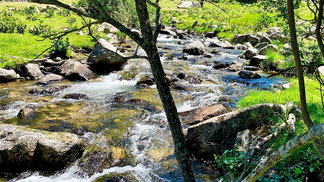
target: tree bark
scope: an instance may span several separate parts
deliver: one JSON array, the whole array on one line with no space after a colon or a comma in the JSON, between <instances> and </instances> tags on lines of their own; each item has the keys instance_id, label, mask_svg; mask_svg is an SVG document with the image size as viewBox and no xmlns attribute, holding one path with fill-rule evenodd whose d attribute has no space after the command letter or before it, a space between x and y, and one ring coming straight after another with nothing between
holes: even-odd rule
<instances>
[{"instance_id":1,"label":"tree bark","mask_svg":"<svg viewBox=\"0 0 324 182\"><path fill-rule=\"evenodd\" d=\"M319 3L317 21L316 29L315 32L317 41L321 52L324 59L324 46L322 37L321 32L322 23L323 19L323 12L324 4L324 0L320 0Z\"/></svg>"},{"instance_id":2,"label":"tree bark","mask_svg":"<svg viewBox=\"0 0 324 182\"><path fill-rule=\"evenodd\" d=\"M273 152L269 157L263 157L260 161L256 168L241 182L254 182L272 167L276 164L282 159L289 156L292 152L299 148L316 140L321 139L324 135L324 124L320 124L314 126L309 129L309 131L304 134L300 136L297 136L290 140L284 145L280 147L277 151Z\"/></svg>"},{"instance_id":3,"label":"tree bark","mask_svg":"<svg viewBox=\"0 0 324 182\"><path fill-rule=\"evenodd\" d=\"M136 4L136 9L140 23L142 33L144 41L145 42L141 45L147 54L148 58L151 68L156 84L167 118L168 122L171 132L174 144L175 154L177 159L182 173L183 179L186 182L195 182L194 173L192 167L191 157L186 143L181 124L175 104L165 75L158 51L150 22L149 16L146 4L146 0L135 0Z\"/></svg>"},{"instance_id":4,"label":"tree bark","mask_svg":"<svg viewBox=\"0 0 324 182\"><path fill-rule=\"evenodd\" d=\"M305 85L303 73L303 68L302 68L300 56L299 49L297 41L296 29L295 22L295 17L293 4L293 0L287 0L288 9L289 25L291 40L291 44L293 52L296 69L299 84L300 100L302 115L304 121L308 128L309 130L314 124L311 119L307 108L306 101ZM317 151L322 158L324 159L324 144L323 139L319 140L314 141L314 146Z\"/></svg>"},{"instance_id":5,"label":"tree bark","mask_svg":"<svg viewBox=\"0 0 324 182\"><path fill-rule=\"evenodd\" d=\"M305 86L304 79L299 50L297 39L295 23L293 0L287 0L288 8L289 21L289 25L291 40L291 44L293 52L296 69L299 84L300 100L302 115L304 121L308 128L312 127L314 124L311 119L307 108L306 101Z\"/></svg>"}]
</instances>

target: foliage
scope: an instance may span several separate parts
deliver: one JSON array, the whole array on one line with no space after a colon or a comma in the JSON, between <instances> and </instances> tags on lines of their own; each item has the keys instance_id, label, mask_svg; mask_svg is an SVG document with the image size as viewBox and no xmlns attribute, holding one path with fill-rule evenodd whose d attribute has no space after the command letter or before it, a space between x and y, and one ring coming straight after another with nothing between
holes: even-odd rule
<instances>
[{"instance_id":1,"label":"foliage","mask_svg":"<svg viewBox=\"0 0 324 182\"><path fill-rule=\"evenodd\" d=\"M43 24L43 22L41 19L38 24L39 25L34 25L29 28L29 33L33 34L34 35L44 35L42 36L50 34L52 32L52 28L49 25Z\"/></svg>"},{"instance_id":2,"label":"foliage","mask_svg":"<svg viewBox=\"0 0 324 182\"><path fill-rule=\"evenodd\" d=\"M65 59L66 58L72 57L73 56L72 52L70 48L70 44L69 39L67 36L64 40L64 38L59 39L59 40L57 43L56 40L53 41L54 47L52 50L52 56L56 57L60 57Z\"/></svg>"},{"instance_id":3,"label":"foliage","mask_svg":"<svg viewBox=\"0 0 324 182\"><path fill-rule=\"evenodd\" d=\"M27 27L25 23L21 21L14 17L12 13L5 11L1 12L0 13L0 18L1 16L0 23L0 33L13 33L15 32L23 34L26 28Z\"/></svg>"},{"instance_id":4,"label":"foliage","mask_svg":"<svg viewBox=\"0 0 324 182\"><path fill-rule=\"evenodd\" d=\"M19 58L13 59L9 56L2 54L0 54L0 68L4 68L8 69L12 68L17 64L25 63L26 61L25 59Z\"/></svg>"}]
</instances>

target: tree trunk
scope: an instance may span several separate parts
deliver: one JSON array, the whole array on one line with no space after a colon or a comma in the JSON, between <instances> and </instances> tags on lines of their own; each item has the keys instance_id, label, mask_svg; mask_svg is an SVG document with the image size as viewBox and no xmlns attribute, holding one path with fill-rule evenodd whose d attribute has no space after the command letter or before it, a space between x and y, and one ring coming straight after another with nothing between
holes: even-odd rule
<instances>
[{"instance_id":1,"label":"tree trunk","mask_svg":"<svg viewBox=\"0 0 324 182\"><path fill-rule=\"evenodd\" d=\"M140 23L142 33L144 41L145 42L141 45L147 54L148 58L151 68L156 84L167 118L168 122L171 132L174 144L176 158L177 158L182 174L183 178L185 182L195 182L194 171L193 173L191 158L185 139L182 129L181 123L178 114L177 110L165 75L156 44L156 42L153 37L153 33L146 4L146 0L135 0L136 4L136 9Z\"/></svg>"},{"instance_id":2,"label":"tree trunk","mask_svg":"<svg viewBox=\"0 0 324 182\"><path fill-rule=\"evenodd\" d=\"M299 84L300 100L302 115L304 121L308 128L309 130L314 124L311 119L307 108L306 101L305 85L303 73L303 68L302 68L300 56L299 49L297 41L296 29L295 24L295 17L293 4L293 0L287 0L288 10L289 21L289 25L291 40L291 44L293 52L296 69ZM319 139L321 140L317 140L314 142L314 146L321 157L324 159L324 144L323 139Z\"/></svg>"},{"instance_id":3,"label":"tree trunk","mask_svg":"<svg viewBox=\"0 0 324 182\"><path fill-rule=\"evenodd\" d=\"M290 140L276 151L272 153L269 157L266 156L261 159L257 166L242 182L254 182L272 167L276 164L282 159L288 157L292 152L301 147L312 142L317 139L321 139L324 135L324 124L320 124L314 126L309 129L309 131L304 134L300 136L297 136Z\"/></svg>"},{"instance_id":4,"label":"tree trunk","mask_svg":"<svg viewBox=\"0 0 324 182\"><path fill-rule=\"evenodd\" d=\"M318 12L317 23L315 32L317 41L321 52L324 59L324 47L323 40L321 34L321 30L323 18L323 12L324 4L324 0L320 0L319 3L319 7L317 8L319 8Z\"/></svg>"},{"instance_id":5,"label":"tree trunk","mask_svg":"<svg viewBox=\"0 0 324 182\"><path fill-rule=\"evenodd\" d=\"M305 82L304 84L304 82L303 69L301 63L300 55L298 46L297 39L295 24L294 9L293 4L293 0L287 0L288 8L289 21L289 25L291 40L291 44L293 52L296 69L299 84L300 100L302 115L304 121L308 128L312 127L314 124L311 119L306 105Z\"/></svg>"}]
</instances>

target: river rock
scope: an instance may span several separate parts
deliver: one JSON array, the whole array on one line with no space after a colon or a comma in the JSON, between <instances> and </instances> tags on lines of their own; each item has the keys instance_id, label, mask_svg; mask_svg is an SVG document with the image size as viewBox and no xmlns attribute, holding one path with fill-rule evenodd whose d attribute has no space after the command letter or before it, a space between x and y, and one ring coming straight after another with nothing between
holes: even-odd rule
<instances>
[{"instance_id":1,"label":"river rock","mask_svg":"<svg viewBox=\"0 0 324 182\"><path fill-rule=\"evenodd\" d=\"M272 51L270 52L274 51L272 52L277 52L278 51L278 47L276 45L270 44L264 47L265 48L260 49L259 54L264 55L266 55L266 53Z\"/></svg>"},{"instance_id":2,"label":"river rock","mask_svg":"<svg viewBox=\"0 0 324 182\"><path fill-rule=\"evenodd\" d=\"M36 64L29 63L31 64L27 64L25 67L25 76L26 76L32 79L39 79L43 77L43 74L39 68L40 67Z\"/></svg>"},{"instance_id":3,"label":"river rock","mask_svg":"<svg viewBox=\"0 0 324 182\"><path fill-rule=\"evenodd\" d=\"M95 73L90 70L87 65L81 63L75 60L66 60L63 65L59 68L62 75L70 80L75 81L73 80L86 81L97 77Z\"/></svg>"},{"instance_id":4,"label":"river rock","mask_svg":"<svg viewBox=\"0 0 324 182\"><path fill-rule=\"evenodd\" d=\"M58 81L62 81L64 78L63 76L55 74L49 74L45 76L38 81L38 84L41 84L46 85L52 82Z\"/></svg>"},{"instance_id":5,"label":"river rock","mask_svg":"<svg viewBox=\"0 0 324 182\"><path fill-rule=\"evenodd\" d=\"M226 108L221 104L217 104L219 105L209 106L207 106L195 109L189 111L181 112L179 114L180 117L183 122L188 125L193 125L201 122L210 118L224 114L228 112Z\"/></svg>"},{"instance_id":6,"label":"river rock","mask_svg":"<svg viewBox=\"0 0 324 182\"><path fill-rule=\"evenodd\" d=\"M264 43L260 43L254 47L259 50L267 46L268 45L270 44L266 42L262 42Z\"/></svg>"},{"instance_id":7,"label":"river rock","mask_svg":"<svg viewBox=\"0 0 324 182\"><path fill-rule=\"evenodd\" d=\"M213 68L216 69L220 69L229 67L231 64L230 63L226 63L218 61L217 60L214 64Z\"/></svg>"},{"instance_id":8,"label":"river rock","mask_svg":"<svg viewBox=\"0 0 324 182\"><path fill-rule=\"evenodd\" d=\"M180 9L187 9L195 7L201 7L199 2L187 1L182 1L177 7Z\"/></svg>"},{"instance_id":9,"label":"river rock","mask_svg":"<svg viewBox=\"0 0 324 182\"><path fill-rule=\"evenodd\" d=\"M267 34L270 36L268 37L272 39L276 39L280 38L280 37L282 33L282 31L280 27L272 27L267 30Z\"/></svg>"},{"instance_id":10,"label":"river rock","mask_svg":"<svg viewBox=\"0 0 324 182\"><path fill-rule=\"evenodd\" d=\"M255 56L257 55L258 51L257 49L253 48L249 48L249 49L245 51L244 56L246 59L250 59Z\"/></svg>"},{"instance_id":11,"label":"river rock","mask_svg":"<svg viewBox=\"0 0 324 182\"><path fill-rule=\"evenodd\" d=\"M253 56L249 62L249 66L254 66L259 67L261 62L265 61L267 58L267 56L263 55L256 55L258 56Z\"/></svg>"},{"instance_id":12,"label":"river rock","mask_svg":"<svg viewBox=\"0 0 324 182\"><path fill-rule=\"evenodd\" d=\"M234 46L227 41L221 41L217 38L212 38L214 39L208 38L205 42L205 44L209 47L221 47L227 49L234 49Z\"/></svg>"},{"instance_id":13,"label":"river rock","mask_svg":"<svg viewBox=\"0 0 324 182\"><path fill-rule=\"evenodd\" d=\"M55 93L63 90L67 88L68 88L68 86L64 86L65 85L61 86L56 86L48 87L44 89L38 88L34 88L29 91L29 94L34 95L45 95L45 96L54 94Z\"/></svg>"},{"instance_id":14,"label":"river rock","mask_svg":"<svg viewBox=\"0 0 324 182\"><path fill-rule=\"evenodd\" d=\"M140 30L136 28L132 28L131 31L137 35L138 37L142 37L142 34ZM110 47L111 47L111 46L110 45Z\"/></svg>"},{"instance_id":15,"label":"river rock","mask_svg":"<svg viewBox=\"0 0 324 182\"><path fill-rule=\"evenodd\" d=\"M23 119L27 119L29 120L35 118L37 116L37 112L32 108L24 108L20 110L18 114L18 118Z\"/></svg>"},{"instance_id":16,"label":"river rock","mask_svg":"<svg viewBox=\"0 0 324 182\"><path fill-rule=\"evenodd\" d=\"M177 36L177 33L173 31L171 27L165 27L165 28L160 30L160 34L171 35L173 36Z\"/></svg>"},{"instance_id":17,"label":"river rock","mask_svg":"<svg viewBox=\"0 0 324 182\"><path fill-rule=\"evenodd\" d=\"M236 44L235 47L240 50L246 50L247 48L247 46L240 44Z\"/></svg>"},{"instance_id":18,"label":"river rock","mask_svg":"<svg viewBox=\"0 0 324 182\"><path fill-rule=\"evenodd\" d=\"M73 93L71 94L67 94L64 96L62 97L65 99L82 100L80 99L89 99L89 98L86 94L78 93Z\"/></svg>"},{"instance_id":19,"label":"river rock","mask_svg":"<svg viewBox=\"0 0 324 182\"><path fill-rule=\"evenodd\" d=\"M11 81L17 79L19 77L14 70L8 70L1 68L0 69L0 83Z\"/></svg>"},{"instance_id":20,"label":"river rock","mask_svg":"<svg viewBox=\"0 0 324 182\"><path fill-rule=\"evenodd\" d=\"M249 71L256 71L260 70L258 67L254 66L244 66L243 69Z\"/></svg>"},{"instance_id":21,"label":"river rock","mask_svg":"<svg viewBox=\"0 0 324 182\"><path fill-rule=\"evenodd\" d=\"M142 178L138 179L130 172L126 172L122 173L112 173L101 176L95 179L94 182L139 182L144 180ZM158 180L157 182L159 182Z\"/></svg>"},{"instance_id":22,"label":"river rock","mask_svg":"<svg viewBox=\"0 0 324 182\"><path fill-rule=\"evenodd\" d=\"M244 70L242 71L241 71L237 74L241 77L239 78L248 79L258 79L262 77L258 74L251 71L248 71Z\"/></svg>"},{"instance_id":23,"label":"river rock","mask_svg":"<svg viewBox=\"0 0 324 182\"><path fill-rule=\"evenodd\" d=\"M192 76L188 76L183 79L187 81L191 84L201 84L202 82L203 81L199 78Z\"/></svg>"},{"instance_id":24,"label":"river rock","mask_svg":"<svg viewBox=\"0 0 324 182\"><path fill-rule=\"evenodd\" d=\"M142 76L137 82L136 85L142 87L146 87L150 86L154 84L154 79L149 76L145 75L146 76Z\"/></svg>"},{"instance_id":25,"label":"river rock","mask_svg":"<svg viewBox=\"0 0 324 182\"><path fill-rule=\"evenodd\" d=\"M218 35L214 32L207 32L204 36L207 38L213 38L217 36Z\"/></svg>"},{"instance_id":26,"label":"river rock","mask_svg":"<svg viewBox=\"0 0 324 182\"><path fill-rule=\"evenodd\" d=\"M0 124L0 131L1 136L0 145L0 173L19 173L28 170L36 170L40 171L53 172L64 168L82 156L85 145L82 139L73 134L61 132L51 132L26 128L27 127L18 126L7 124Z\"/></svg>"},{"instance_id":27,"label":"river rock","mask_svg":"<svg viewBox=\"0 0 324 182\"><path fill-rule=\"evenodd\" d=\"M259 32L257 35L258 38L260 39L260 43L271 43L271 39L269 38L267 34L264 34Z\"/></svg>"},{"instance_id":28,"label":"river rock","mask_svg":"<svg viewBox=\"0 0 324 182\"><path fill-rule=\"evenodd\" d=\"M260 40L257 36L250 34L248 34L247 38L247 42L250 42L253 46L257 45L260 41Z\"/></svg>"},{"instance_id":29,"label":"river rock","mask_svg":"<svg viewBox=\"0 0 324 182\"><path fill-rule=\"evenodd\" d=\"M198 124L194 125L190 127L184 131L187 143L191 152L196 155L201 157L210 156L212 157L214 153L222 153L226 149L233 149L235 142L237 133L243 131L247 129L253 130L266 125L273 124L273 118L281 117L285 115L285 108L283 105L271 104L262 104L227 113L207 120Z\"/></svg>"},{"instance_id":30,"label":"river rock","mask_svg":"<svg viewBox=\"0 0 324 182\"><path fill-rule=\"evenodd\" d=\"M198 41L194 41L194 42L190 44L186 47L185 47L183 51L184 53L188 53L190 55L202 55L206 53L205 46L202 42Z\"/></svg>"},{"instance_id":31,"label":"river rock","mask_svg":"<svg viewBox=\"0 0 324 182\"><path fill-rule=\"evenodd\" d=\"M227 69L228 71L235 72L241 71L243 67L243 63L234 63L236 64L231 64Z\"/></svg>"},{"instance_id":32,"label":"river rock","mask_svg":"<svg viewBox=\"0 0 324 182\"><path fill-rule=\"evenodd\" d=\"M104 73L108 73L112 71L120 70L121 68L127 61L121 53L117 51L117 48L110 43L108 42L104 39L99 39L97 43L95 45L93 50L88 58L88 62L92 70L100 74Z\"/></svg>"},{"instance_id":33,"label":"river rock","mask_svg":"<svg viewBox=\"0 0 324 182\"><path fill-rule=\"evenodd\" d=\"M246 42L248 42L252 44L253 46L259 43L259 41L260 41L258 37L252 34L246 34L242 35L238 34L234 36L233 42L236 44L242 44Z\"/></svg>"}]
</instances>

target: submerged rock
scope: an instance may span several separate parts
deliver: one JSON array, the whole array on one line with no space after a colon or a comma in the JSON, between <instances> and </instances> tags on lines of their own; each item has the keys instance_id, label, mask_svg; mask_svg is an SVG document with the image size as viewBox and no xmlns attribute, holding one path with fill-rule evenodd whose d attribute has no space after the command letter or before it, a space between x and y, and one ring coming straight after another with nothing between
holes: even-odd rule
<instances>
[{"instance_id":1,"label":"submerged rock","mask_svg":"<svg viewBox=\"0 0 324 182\"><path fill-rule=\"evenodd\" d=\"M282 117L286 113L286 109L283 105L271 104L261 104L254 106L250 107L224 114L207 120L198 124L194 125L190 127L184 131L189 148L192 153L196 155L201 156L205 154L210 154L211 156L216 153L220 153L227 149L232 149L235 143L237 133L243 131L247 129L256 129L261 126L273 124L277 121L278 117Z\"/></svg>"},{"instance_id":2,"label":"submerged rock","mask_svg":"<svg viewBox=\"0 0 324 182\"><path fill-rule=\"evenodd\" d=\"M24 108L20 110L18 114L18 118L25 119L32 119L36 117L37 116L37 112L32 108Z\"/></svg>"},{"instance_id":3,"label":"submerged rock","mask_svg":"<svg viewBox=\"0 0 324 182\"><path fill-rule=\"evenodd\" d=\"M0 172L2 176L5 173L13 174L22 172L28 170L36 170L46 172L53 172L64 168L82 156L85 144L82 139L73 134L60 132L49 132L40 130L30 129L25 127L6 124L0 124L0 131L1 136L0 145Z\"/></svg>"},{"instance_id":4,"label":"submerged rock","mask_svg":"<svg viewBox=\"0 0 324 182\"><path fill-rule=\"evenodd\" d=\"M242 71L241 71L237 74L241 77L239 78L248 79L258 79L262 77L258 74L251 71L248 71L244 70Z\"/></svg>"},{"instance_id":5,"label":"submerged rock","mask_svg":"<svg viewBox=\"0 0 324 182\"><path fill-rule=\"evenodd\" d=\"M189 125L193 125L201 122L210 118L224 114L228 112L228 111L223 105L219 104L218 105L201 107L202 108L197 108L189 111L181 112L179 114L180 117L185 124Z\"/></svg>"},{"instance_id":6,"label":"submerged rock","mask_svg":"<svg viewBox=\"0 0 324 182\"><path fill-rule=\"evenodd\" d=\"M74 93L70 94L66 94L65 96L62 97L65 99L71 99L78 100L85 99L89 99L89 98L86 94L78 93Z\"/></svg>"},{"instance_id":7,"label":"submerged rock","mask_svg":"<svg viewBox=\"0 0 324 182\"><path fill-rule=\"evenodd\" d=\"M64 90L64 89L68 88L68 86L64 86L65 85L61 86L57 86L49 87L44 89L40 89L34 88L29 91L29 94L34 95L50 95L57 92Z\"/></svg>"},{"instance_id":8,"label":"submerged rock","mask_svg":"<svg viewBox=\"0 0 324 182\"><path fill-rule=\"evenodd\" d=\"M0 83L11 81L17 79L19 77L14 70L8 70L0 68Z\"/></svg>"},{"instance_id":9,"label":"submerged rock","mask_svg":"<svg viewBox=\"0 0 324 182\"><path fill-rule=\"evenodd\" d=\"M59 68L62 75L70 80L75 81L73 80L86 81L97 77L95 73L90 70L87 65L85 65L75 60L66 60L63 65Z\"/></svg>"}]
</instances>

